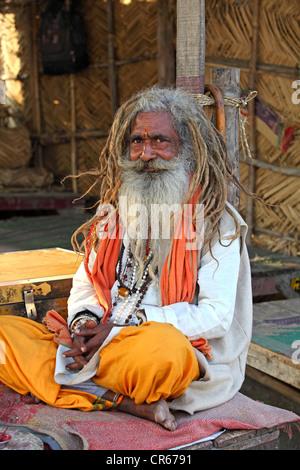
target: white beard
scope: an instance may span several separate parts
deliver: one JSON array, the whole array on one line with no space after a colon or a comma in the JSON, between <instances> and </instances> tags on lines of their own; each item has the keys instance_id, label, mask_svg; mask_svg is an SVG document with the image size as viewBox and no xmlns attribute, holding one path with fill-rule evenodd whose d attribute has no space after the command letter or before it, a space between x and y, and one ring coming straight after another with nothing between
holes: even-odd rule
<instances>
[{"instance_id":1,"label":"white beard","mask_svg":"<svg viewBox=\"0 0 300 470\"><path fill-rule=\"evenodd\" d=\"M120 197L119 213L135 259L139 264L141 273L143 267L143 262L147 246L153 250L153 256L149 271L150 276L154 278L154 271L158 265L161 240L172 240L174 223L174 214L180 212L189 186L189 169L186 168L185 159L179 155L176 159L168 162L160 158L145 165L156 170L151 172L143 171L144 161L131 162L125 158L119 163L123 169Z\"/></svg>"}]
</instances>

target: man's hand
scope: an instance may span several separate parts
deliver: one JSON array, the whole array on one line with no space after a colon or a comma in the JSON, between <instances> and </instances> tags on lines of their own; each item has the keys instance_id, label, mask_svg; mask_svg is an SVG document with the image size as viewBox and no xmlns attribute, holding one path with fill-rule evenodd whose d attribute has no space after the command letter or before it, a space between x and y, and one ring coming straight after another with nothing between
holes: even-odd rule
<instances>
[{"instance_id":1,"label":"man's hand","mask_svg":"<svg viewBox=\"0 0 300 470\"><path fill-rule=\"evenodd\" d=\"M70 357L74 358L74 363L68 365L67 368L70 370L81 370L88 362L103 343L111 330L115 326L119 326L112 323L108 324L101 324L97 325L95 322L91 321L77 330L75 328L74 335L73 343L71 349L63 354L62 357Z\"/></svg>"}]
</instances>

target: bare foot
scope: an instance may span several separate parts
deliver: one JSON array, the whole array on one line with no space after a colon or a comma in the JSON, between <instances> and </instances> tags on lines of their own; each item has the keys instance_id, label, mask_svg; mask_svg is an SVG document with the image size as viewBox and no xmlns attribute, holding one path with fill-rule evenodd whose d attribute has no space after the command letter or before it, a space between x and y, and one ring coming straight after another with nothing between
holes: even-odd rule
<instances>
[{"instance_id":1,"label":"bare foot","mask_svg":"<svg viewBox=\"0 0 300 470\"><path fill-rule=\"evenodd\" d=\"M29 393L32 398L33 398L35 403L38 404L43 403L42 400L41 400L34 395L30 392L31 393Z\"/></svg>"},{"instance_id":2,"label":"bare foot","mask_svg":"<svg viewBox=\"0 0 300 470\"><path fill-rule=\"evenodd\" d=\"M148 405L148 404L145 406L153 406L154 408L154 414L155 422L159 423L160 424L167 429L171 431L172 431L176 430L177 426L177 424L175 418L170 411L166 401L162 399L161 398L158 402Z\"/></svg>"},{"instance_id":3,"label":"bare foot","mask_svg":"<svg viewBox=\"0 0 300 470\"><path fill-rule=\"evenodd\" d=\"M160 399L156 402L149 404L145 403L141 404L137 404L131 399L125 396L124 398L118 407L118 410L146 419L153 421L161 425L165 428L171 431L176 431L177 425L175 418L171 413L168 406L166 401L164 399Z\"/></svg>"}]
</instances>

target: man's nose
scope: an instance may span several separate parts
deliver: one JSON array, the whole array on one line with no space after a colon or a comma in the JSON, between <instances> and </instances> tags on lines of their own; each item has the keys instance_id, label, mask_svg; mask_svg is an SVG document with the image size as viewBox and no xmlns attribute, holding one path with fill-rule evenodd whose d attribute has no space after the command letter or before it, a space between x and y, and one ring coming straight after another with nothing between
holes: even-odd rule
<instances>
[{"instance_id":1,"label":"man's nose","mask_svg":"<svg viewBox=\"0 0 300 470\"><path fill-rule=\"evenodd\" d=\"M145 139L144 141L144 145L142 153L140 158L146 161L153 159L157 157L156 153L154 150L150 139Z\"/></svg>"}]
</instances>

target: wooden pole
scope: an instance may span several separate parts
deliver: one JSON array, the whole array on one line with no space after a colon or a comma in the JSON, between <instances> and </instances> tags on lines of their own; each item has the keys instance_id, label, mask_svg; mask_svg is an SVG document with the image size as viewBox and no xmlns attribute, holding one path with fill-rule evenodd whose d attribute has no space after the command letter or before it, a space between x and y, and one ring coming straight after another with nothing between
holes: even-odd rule
<instances>
[{"instance_id":1,"label":"wooden pole","mask_svg":"<svg viewBox=\"0 0 300 470\"><path fill-rule=\"evenodd\" d=\"M239 179L239 112L238 108L231 106L225 106L226 134L226 141L227 153L232 166L233 173L236 178ZM212 81L213 85L218 87L222 93L223 97L238 98L240 97L240 70L235 68L215 68L212 72ZM239 190L230 180L228 183L228 201L239 211Z\"/></svg>"},{"instance_id":2,"label":"wooden pole","mask_svg":"<svg viewBox=\"0 0 300 470\"><path fill-rule=\"evenodd\" d=\"M117 78L115 60L115 45L114 22L114 0L107 0L107 32L108 40L107 38L108 44L108 64L110 91L111 93L112 111L114 115L119 106L118 93Z\"/></svg>"},{"instance_id":3,"label":"wooden pole","mask_svg":"<svg viewBox=\"0 0 300 470\"><path fill-rule=\"evenodd\" d=\"M2 80L0 80L0 105L6 104L5 103L6 95L6 91L5 82Z\"/></svg>"},{"instance_id":4,"label":"wooden pole","mask_svg":"<svg viewBox=\"0 0 300 470\"><path fill-rule=\"evenodd\" d=\"M71 170L73 175L77 175L77 166L76 143L76 103L75 84L74 75L70 73L70 91L71 113L71 138L70 142L71 160ZM76 178L72 178L72 188L74 193L78 193L78 184Z\"/></svg>"},{"instance_id":5,"label":"wooden pole","mask_svg":"<svg viewBox=\"0 0 300 470\"><path fill-rule=\"evenodd\" d=\"M273 75L283 77L283 78L298 79L300 71L300 66L292 67L282 65L272 64L268 64L260 62L256 62L256 73L261 73ZM212 66L223 67L228 67L239 68L244 71L249 72L250 68L248 60L236 59L237 58L220 57L206 56L206 65Z\"/></svg>"},{"instance_id":6,"label":"wooden pole","mask_svg":"<svg viewBox=\"0 0 300 470\"><path fill-rule=\"evenodd\" d=\"M72 137L74 137L77 139L88 139L103 138L107 138L108 134L108 130L100 129L75 129L75 131L59 131L52 133L43 133L40 138L40 143L44 146L55 145L71 141Z\"/></svg>"},{"instance_id":7,"label":"wooden pole","mask_svg":"<svg viewBox=\"0 0 300 470\"><path fill-rule=\"evenodd\" d=\"M192 93L204 94L205 64L205 0L177 0L177 55L176 86L184 89ZM230 106L225 106L226 132L226 140L227 150L233 169L233 173L238 180L239 178L239 113L238 109ZM221 90L223 96L235 98L240 98L240 73L239 69L213 69L212 83ZM235 208L239 209L239 192L236 186L229 182L228 187L228 200Z\"/></svg>"},{"instance_id":8,"label":"wooden pole","mask_svg":"<svg viewBox=\"0 0 300 470\"><path fill-rule=\"evenodd\" d=\"M0 80L0 105L1 105L5 104L6 100L6 90L5 81L1 80ZM1 55L0 56L0 72L1 76L3 72L2 66L3 68L2 64Z\"/></svg>"},{"instance_id":9,"label":"wooden pole","mask_svg":"<svg viewBox=\"0 0 300 470\"><path fill-rule=\"evenodd\" d=\"M38 35L36 17L36 2L30 2L27 6L27 12L28 22L30 26L30 31L29 44L30 52L29 56L30 60L30 79L31 85L32 101L33 133L40 137L41 133L41 120L40 101L39 80L38 57ZM42 156L42 148L38 142L36 151L36 155L35 164L39 167L43 167Z\"/></svg>"},{"instance_id":10,"label":"wooden pole","mask_svg":"<svg viewBox=\"0 0 300 470\"><path fill-rule=\"evenodd\" d=\"M157 59L158 81L159 85L163 86L174 85L175 81L175 48L174 39L175 35L174 26L174 12L170 0L158 0L157 41Z\"/></svg>"},{"instance_id":11,"label":"wooden pole","mask_svg":"<svg viewBox=\"0 0 300 470\"><path fill-rule=\"evenodd\" d=\"M255 89L256 81L257 46L258 44L258 24L259 4L259 0L253 0L252 5L253 5L252 32L252 46L251 53L249 79L248 86L251 91ZM249 115L249 147L253 158L256 159L257 149L255 107L255 98L248 103ZM248 246L252 246L252 239L254 223L254 203L253 198L247 197L246 212L246 221L248 225L248 230L246 240ZM248 174L248 188L250 192L255 192L256 168L254 165L249 167Z\"/></svg>"},{"instance_id":12,"label":"wooden pole","mask_svg":"<svg viewBox=\"0 0 300 470\"><path fill-rule=\"evenodd\" d=\"M276 173L282 174L290 176L300 177L300 169L291 167L281 167L261 160L251 158L253 159L248 159L244 162L248 164L248 165L252 165L259 168L263 168L267 170L272 171Z\"/></svg>"},{"instance_id":13,"label":"wooden pole","mask_svg":"<svg viewBox=\"0 0 300 470\"><path fill-rule=\"evenodd\" d=\"M191 93L204 93L205 57L205 0L177 0L177 49L176 68L176 87L185 89Z\"/></svg>"},{"instance_id":14,"label":"wooden pole","mask_svg":"<svg viewBox=\"0 0 300 470\"><path fill-rule=\"evenodd\" d=\"M6 101L6 90L5 81L1 80L0 81L0 115L1 113L1 105L4 105ZM1 55L0 57L0 71L1 75L3 73L2 68ZM0 127L1 125L1 116L0 118Z\"/></svg>"}]
</instances>

